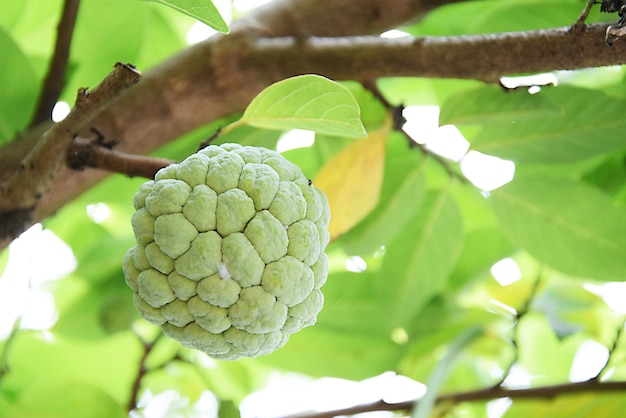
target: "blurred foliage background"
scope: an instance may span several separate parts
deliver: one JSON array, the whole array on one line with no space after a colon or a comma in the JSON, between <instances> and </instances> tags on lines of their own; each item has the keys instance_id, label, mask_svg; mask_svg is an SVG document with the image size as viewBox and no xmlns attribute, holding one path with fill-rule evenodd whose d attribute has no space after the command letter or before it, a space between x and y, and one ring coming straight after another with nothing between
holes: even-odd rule
<instances>
[{"instance_id":1,"label":"blurred foliage background","mask_svg":"<svg viewBox=\"0 0 626 418\"><path fill-rule=\"evenodd\" d=\"M494 387L539 387L587 380L618 381L626 379L625 347L622 332L626 307L626 150L625 131L626 83L623 67L552 73L553 85L509 90L475 81L399 78L378 79L376 89L389 103L354 81L342 80L358 100L370 138L357 140L317 135L312 145L283 151L312 179L342 151L354 160L351 187L358 188L372 209L355 223L346 221L329 248L330 276L324 288L325 306L316 325L295 334L284 348L268 356L231 362L215 361L165 338L138 317L123 278L120 260L134 241L130 224L132 196L144 180L113 175L42 224L69 246L76 261L74 270L53 281L32 276L35 266L52 270L55 258L39 265L48 248L40 248L22 267L7 269L0 279L3 301L17 300L16 278L31 285L18 310L2 312L5 334L0 336L0 417L125 417L135 389L140 404L132 406L131 416L200 416L219 407L221 417L237 416L240 402L278 377L297 373L316 378L326 376L359 381L392 372L426 384L449 347L464 330L476 326L484 331L458 354L440 392L459 393ZM115 61L130 62L145 71L186 46L185 36L196 20L153 2L83 0L77 20L66 87L60 99L72 103L77 87L97 85ZM0 4L0 143L10 140L29 123L50 57L62 2L30 0ZM397 28L411 35L457 35L551 28L572 25L583 4L576 0L471 1L439 7L415 25ZM496 413L487 400L443 404L432 416L461 417L585 417L602 410L605 416L623 416L624 398L598 388L596 393L548 399L512 400ZM435 146L450 140L438 126L454 125L473 151L515 163L514 180L491 191L474 185L466 167L470 159L436 157ZM216 121L167 145L154 154L181 161L215 130L238 117ZM218 141L277 148L284 133L246 127L220 137ZM19 320L42 307L33 293L51 295L54 302L49 328L39 329ZM384 127L389 112L398 104L408 108L406 134ZM367 147L357 146L358 141L373 141L376 132L381 151L360 160ZM0 269L11 264L16 245L0 254ZM349 207L351 202L336 196L333 214ZM420 124L411 118L434 111L438 116ZM611 20L594 8L590 20ZM497 180L502 172L486 171L482 175ZM261 416L248 408L245 416ZM408 135L422 141L417 147Z\"/></svg>"}]
</instances>

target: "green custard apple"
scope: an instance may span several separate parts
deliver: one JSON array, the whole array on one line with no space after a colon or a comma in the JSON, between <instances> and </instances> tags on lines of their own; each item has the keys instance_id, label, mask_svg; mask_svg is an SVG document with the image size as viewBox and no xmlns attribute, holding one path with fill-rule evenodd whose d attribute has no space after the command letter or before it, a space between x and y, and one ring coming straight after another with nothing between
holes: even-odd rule
<instances>
[{"instance_id":1,"label":"green custard apple","mask_svg":"<svg viewBox=\"0 0 626 418\"><path fill-rule=\"evenodd\" d=\"M179 164L173 164L160 170L153 181L143 183L133 199L135 210L131 223L138 244L127 252L123 264L127 284L133 289L135 305L146 320L161 327L166 335L217 359L234 359L267 354L283 346L291 334L314 323L323 303L323 296L320 289L327 279L328 263L324 250L329 241L328 226L330 214L327 199L303 174L301 169L273 150L234 144L224 144L219 146L211 145L190 156Z\"/></svg>"}]
</instances>

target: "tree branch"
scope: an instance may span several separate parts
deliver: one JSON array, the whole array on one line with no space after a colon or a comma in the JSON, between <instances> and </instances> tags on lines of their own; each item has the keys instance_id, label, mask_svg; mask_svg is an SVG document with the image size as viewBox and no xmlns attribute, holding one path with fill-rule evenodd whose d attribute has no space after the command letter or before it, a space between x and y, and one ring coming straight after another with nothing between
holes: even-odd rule
<instances>
[{"instance_id":1,"label":"tree branch","mask_svg":"<svg viewBox=\"0 0 626 418\"><path fill-rule=\"evenodd\" d=\"M61 18L58 25L56 42L54 51L34 115L30 126L34 126L51 118L51 112L59 97L65 85L66 70L69 57L71 41L79 6L80 0L65 0Z\"/></svg>"},{"instance_id":2,"label":"tree branch","mask_svg":"<svg viewBox=\"0 0 626 418\"><path fill-rule=\"evenodd\" d=\"M143 348L143 352L140 359L137 373L131 389L131 393L127 407L127 411L129 412L135 409L137 405L142 379L149 371L146 365L148 357L159 340L164 335L163 333L159 333L152 342L145 342L138 334L137 336Z\"/></svg>"},{"instance_id":3,"label":"tree branch","mask_svg":"<svg viewBox=\"0 0 626 418\"><path fill-rule=\"evenodd\" d=\"M500 398L521 399L551 399L559 396L590 392L613 392L626 390L626 381L604 382L593 380L589 381L523 389L509 389L499 386L473 391L441 395L437 399L436 403L448 402L459 403L491 400ZM321 412L289 415L283 418L332 418L338 416L348 416L366 412L381 411L409 411L413 408L416 401L410 401L392 404L381 400L376 402L347 408Z\"/></svg>"},{"instance_id":4,"label":"tree branch","mask_svg":"<svg viewBox=\"0 0 626 418\"><path fill-rule=\"evenodd\" d=\"M32 214L35 210L39 200L48 189L55 178L66 166L68 148L75 134L83 125L88 124L101 112L103 108L122 92L139 81L140 73L130 66L118 63L113 70L97 87L90 91L85 88L79 89L75 106L66 118L46 131L36 145L20 164L10 178L0 184L0 240L7 244L32 224Z\"/></svg>"},{"instance_id":5,"label":"tree branch","mask_svg":"<svg viewBox=\"0 0 626 418\"><path fill-rule=\"evenodd\" d=\"M447 37L428 37L391 39L374 36L347 38L309 38L304 41L294 38L260 38L250 41L238 64L246 74L276 78L281 78L300 73L319 73L334 79L346 79L369 80L384 77L412 77L473 79L496 84L503 75L575 69L624 64L626 47L618 43L612 49L606 46L604 38L607 26L603 24L589 25L583 33L572 32L570 27L525 32Z\"/></svg>"},{"instance_id":6,"label":"tree branch","mask_svg":"<svg viewBox=\"0 0 626 418\"><path fill-rule=\"evenodd\" d=\"M103 143L100 137L88 139L77 137L71 143L68 153L68 165L71 169L81 171L87 167L91 168L95 168L132 177L141 176L149 179L153 179L157 171L162 168L176 162L172 160L161 158L130 154L117 151L113 149L114 144Z\"/></svg>"}]
</instances>

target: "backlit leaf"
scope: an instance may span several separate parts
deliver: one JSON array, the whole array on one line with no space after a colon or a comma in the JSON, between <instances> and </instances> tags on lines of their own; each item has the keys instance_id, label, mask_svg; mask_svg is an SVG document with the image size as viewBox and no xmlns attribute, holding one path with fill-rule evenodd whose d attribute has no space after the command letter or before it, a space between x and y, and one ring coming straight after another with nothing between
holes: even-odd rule
<instances>
[{"instance_id":1,"label":"backlit leaf","mask_svg":"<svg viewBox=\"0 0 626 418\"><path fill-rule=\"evenodd\" d=\"M460 253L463 242L463 229L461 215L447 189L429 192L420 210L409 222L402 233L387 247L378 284L380 293L389 300L394 301L392 311L388 316L389 325L393 328L400 326L407 327L415 316L431 298L446 288L449 276L453 269Z\"/></svg>"},{"instance_id":2,"label":"backlit leaf","mask_svg":"<svg viewBox=\"0 0 626 418\"><path fill-rule=\"evenodd\" d=\"M409 149L405 137L397 138L392 135L388 138L387 155L385 162L385 170L381 194L378 204L369 215L346 233L341 239L342 247L350 254L368 255L393 239L404 227L419 208L426 193L426 187L424 177L424 165L425 161L419 152Z\"/></svg>"},{"instance_id":3,"label":"backlit leaf","mask_svg":"<svg viewBox=\"0 0 626 418\"><path fill-rule=\"evenodd\" d=\"M512 405L502 416L504 418L525 418L529 417L538 418L553 418L557 417L578 418L601 417L617 417L621 415L626 407L626 400L622 393L604 393L597 391L588 393L577 393L569 396L565 395L553 399L541 400L515 400Z\"/></svg>"},{"instance_id":4,"label":"backlit leaf","mask_svg":"<svg viewBox=\"0 0 626 418\"><path fill-rule=\"evenodd\" d=\"M626 143L623 138L623 134L626 129L626 122L623 117L623 110L626 105L626 100L610 96L603 92L565 86L544 89L536 95L548 99L559 112L548 111L541 117L520 120L514 117L486 125L471 141L474 150L519 162L542 163L564 163L578 161L620 150L626 149Z\"/></svg>"},{"instance_id":5,"label":"backlit leaf","mask_svg":"<svg viewBox=\"0 0 626 418\"><path fill-rule=\"evenodd\" d=\"M244 123L262 128L283 130L292 129L302 129L311 130L321 134L358 138L363 137L367 135L360 119L360 109L356 100L347 88L338 83L317 75L304 75L283 80L273 84L262 91L249 105L238 123Z\"/></svg>"},{"instance_id":6,"label":"backlit leaf","mask_svg":"<svg viewBox=\"0 0 626 418\"><path fill-rule=\"evenodd\" d=\"M545 316L541 314L531 313L524 316L519 325L518 329L519 365L527 371L533 385L542 385L557 384L568 380L572 363L576 354L580 341L570 340L563 342L558 339Z\"/></svg>"},{"instance_id":7,"label":"backlit leaf","mask_svg":"<svg viewBox=\"0 0 626 418\"><path fill-rule=\"evenodd\" d=\"M153 0L170 7L178 11L194 18L206 24L219 32L228 33L229 29L228 26L211 0Z\"/></svg>"},{"instance_id":8,"label":"backlit leaf","mask_svg":"<svg viewBox=\"0 0 626 418\"><path fill-rule=\"evenodd\" d=\"M604 280L622 281L626 279L626 209L614 203L606 194L587 184L565 179L555 179L547 177L518 178L505 186L494 191L489 201L503 228L508 234L513 242L522 247L539 260L569 275Z\"/></svg>"},{"instance_id":9,"label":"backlit leaf","mask_svg":"<svg viewBox=\"0 0 626 418\"><path fill-rule=\"evenodd\" d=\"M440 118L440 124L492 123L496 122L517 123L522 120L541 116L545 117L551 114L558 114L561 109L541 94L530 95L526 90L521 90L506 92L502 88L493 86L483 86L476 89L462 91L448 98L441 107Z\"/></svg>"},{"instance_id":10,"label":"backlit leaf","mask_svg":"<svg viewBox=\"0 0 626 418\"><path fill-rule=\"evenodd\" d=\"M314 184L324 192L328 199L332 214L329 227L330 237L334 239L346 232L369 214L379 201L383 179L385 155L385 146L391 123L387 123L381 130L372 131L366 139L356 141L329 160L316 176Z\"/></svg>"}]
</instances>

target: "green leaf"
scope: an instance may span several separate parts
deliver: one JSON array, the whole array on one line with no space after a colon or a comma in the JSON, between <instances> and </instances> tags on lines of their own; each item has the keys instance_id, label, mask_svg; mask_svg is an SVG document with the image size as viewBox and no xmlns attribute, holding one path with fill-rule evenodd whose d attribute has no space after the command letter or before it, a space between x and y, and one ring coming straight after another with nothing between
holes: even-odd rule
<instances>
[{"instance_id":1,"label":"green leaf","mask_svg":"<svg viewBox=\"0 0 626 418\"><path fill-rule=\"evenodd\" d=\"M109 338L92 341L74 340L55 335L51 336L38 332L22 331L14 341L9 362L11 370L3 380L3 384L20 393L27 387L31 387L40 382L44 384L52 378L56 381L77 382L84 386L98 388L108 394L119 404L126 404L141 356L141 345L133 333L119 333ZM88 413L81 416L90 416Z\"/></svg>"},{"instance_id":2,"label":"green leaf","mask_svg":"<svg viewBox=\"0 0 626 418\"><path fill-rule=\"evenodd\" d=\"M502 88L494 86L484 86L475 89L462 91L448 98L441 107L440 116L440 124L466 124L471 123L490 124L496 122L513 123L537 117L546 117L550 115L559 115L560 107L554 104L542 94L531 95L525 90L519 90L506 92Z\"/></svg>"},{"instance_id":3,"label":"green leaf","mask_svg":"<svg viewBox=\"0 0 626 418\"><path fill-rule=\"evenodd\" d=\"M424 161L421 154L408 149L405 138L398 139L391 135L388 142L383 184L379 203L369 215L340 239L343 248L350 254L366 255L372 253L393 239L404 227L419 208L426 193L426 187L424 179Z\"/></svg>"},{"instance_id":4,"label":"green leaf","mask_svg":"<svg viewBox=\"0 0 626 418\"><path fill-rule=\"evenodd\" d=\"M223 401L223 400L219 402L218 411L218 416L224 418L240 418L240 413L239 409L235 403L231 400Z\"/></svg>"},{"instance_id":5,"label":"green leaf","mask_svg":"<svg viewBox=\"0 0 626 418\"><path fill-rule=\"evenodd\" d=\"M262 91L249 105L238 123L244 123L262 128L282 130L293 129L302 129L311 130L321 134L355 138L365 137L367 134L360 119L360 109L356 100L347 88L340 84L318 75L304 75L286 79L273 84Z\"/></svg>"},{"instance_id":6,"label":"green leaf","mask_svg":"<svg viewBox=\"0 0 626 418\"><path fill-rule=\"evenodd\" d=\"M379 275L380 279L377 283L378 290L393 307L388 316L388 322L392 329L398 327L407 327L415 316L431 298L446 288L449 276L455 265L462 247L463 228L461 215L447 189L429 192L420 210L406 226L403 232L388 246Z\"/></svg>"},{"instance_id":7,"label":"green leaf","mask_svg":"<svg viewBox=\"0 0 626 418\"><path fill-rule=\"evenodd\" d=\"M427 418L435 404L437 395L449 374L457 358L467 346L484 333L484 328L476 326L467 329L462 333L450 344L444 357L437 365L434 371L427 382L427 390L423 397L416 403L411 415L412 418Z\"/></svg>"},{"instance_id":8,"label":"green leaf","mask_svg":"<svg viewBox=\"0 0 626 418\"><path fill-rule=\"evenodd\" d=\"M15 134L26 126L32 116L38 88L38 82L28 59L9 35L0 27L0 49L2 56L3 65L0 65L0 144L7 142L12 139Z\"/></svg>"},{"instance_id":9,"label":"green leaf","mask_svg":"<svg viewBox=\"0 0 626 418\"><path fill-rule=\"evenodd\" d=\"M489 123L470 141L474 150L519 162L546 164L551 163L565 163L583 160L617 151L626 149L626 143L623 138L623 134L626 129L626 122L623 117L622 110L626 105L626 99L613 97L599 91L564 86L545 88L535 96L546 98L558 109L558 113L548 112L541 117L518 120L512 117L507 120ZM470 103L475 99L467 98Z\"/></svg>"},{"instance_id":10,"label":"green leaf","mask_svg":"<svg viewBox=\"0 0 626 418\"><path fill-rule=\"evenodd\" d=\"M328 229L331 241L342 235L366 217L379 203L384 174L385 155L387 138L391 128L391 119L388 124L376 130L370 130L368 137L354 142L326 162L313 181L316 186L326 194L332 215Z\"/></svg>"},{"instance_id":11,"label":"green leaf","mask_svg":"<svg viewBox=\"0 0 626 418\"><path fill-rule=\"evenodd\" d=\"M25 416L37 416L43 418L77 418L89 416L95 418L123 418L127 416L123 406L119 404L107 394L98 388L77 383L69 383L50 381L41 384L29 385L20 395L18 402L22 405Z\"/></svg>"},{"instance_id":12,"label":"green leaf","mask_svg":"<svg viewBox=\"0 0 626 418\"><path fill-rule=\"evenodd\" d=\"M568 26L572 24L572 15L571 8L576 6L576 1L552 0L518 0L514 2L502 2L487 0L472 1L447 4L434 10L418 23L403 30L415 35L434 35L447 36L522 31ZM605 14L592 13L588 21L596 21Z\"/></svg>"},{"instance_id":13,"label":"green leaf","mask_svg":"<svg viewBox=\"0 0 626 418\"><path fill-rule=\"evenodd\" d=\"M626 279L626 209L614 203L606 194L587 184L570 180L545 177L518 177L511 183L493 192L489 201L503 228L514 242L544 263L569 275L602 280L622 281Z\"/></svg>"},{"instance_id":14,"label":"green leaf","mask_svg":"<svg viewBox=\"0 0 626 418\"><path fill-rule=\"evenodd\" d=\"M592 393L578 393L574 395L567 396L567 395L560 396L555 399L543 400L515 400L511 406L501 418L562 418L617 417L621 416L626 408L626 400L622 393L604 393L596 391Z\"/></svg>"},{"instance_id":15,"label":"green leaf","mask_svg":"<svg viewBox=\"0 0 626 418\"><path fill-rule=\"evenodd\" d=\"M311 147L293 149L282 153L283 156L299 166L307 177L313 179L324 165L328 161L335 155L355 141L355 139L351 138L339 137L316 134L314 143ZM266 132L271 132L273 131L262 130Z\"/></svg>"},{"instance_id":16,"label":"green leaf","mask_svg":"<svg viewBox=\"0 0 626 418\"><path fill-rule=\"evenodd\" d=\"M151 0L168 6L180 12L196 19L206 24L219 32L226 33L230 32L228 26L211 0Z\"/></svg>"},{"instance_id":17,"label":"green leaf","mask_svg":"<svg viewBox=\"0 0 626 418\"><path fill-rule=\"evenodd\" d=\"M616 314L605 302L602 298L588 289L591 283L573 279L556 272L550 272L546 279L547 285L545 290L533 300L533 309L546 315L552 328L559 339L564 339L581 332L586 336L609 347L613 344L616 330L623 324L623 318Z\"/></svg>"},{"instance_id":18,"label":"green leaf","mask_svg":"<svg viewBox=\"0 0 626 418\"><path fill-rule=\"evenodd\" d=\"M364 332L342 329L334 329L317 325L301 331L291 336L286 346L267 356L261 357L259 361L276 367L317 377L329 376L355 380L365 379L395 368L403 348L394 343L390 338L386 339L370 332Z\"/></svg>"},{"instance_id":19,"label":"green leaf","mask_svg":"<svg viewBox=\"0 0 626 418\"><path fill-rule=\"evenodd\" d=\"M362 379L376 375L388 370L395 370L404 347L394 342L388 329L386 315L380 313L392 309L393 303L381 299L380 294L376 289L376 282L379 278L376 274L366 271L362 273L343 272L331 274L328 281L322 289L325 297L324 308L319 314L316 325L292 335L286 346L268 356L261 357L260 360L275 366L316 376L333 376L351 379Z\"/></svg>"},{"instance_id":20,"label":"green leaf","mask_svg":"<svg viewBox=\"0 0 626 418\"><path fill-rule=\"evenodd\" d=\"M199 375L202 379L203 384L202 389L209 390L220 400L231 400L238 404L247 396L251 393L262 388L266 384L270 370L257 359L241 359L237 361L217 361L217 367L202 367L204 353L197 352L196 359L191 365L193 371Z\"/></svg>"},{"instance_id":21,"label":"green leaf","mask_svg":"<svg viewBox=\"0 0 626 418\"><path fill-rule=\"evenodd\" d=\"M556 384L568 381L571 366L582 338L569 340L562 342L558 339L545 316L537 313L529 313L522 318L518 327L519 365L527 371L533 386Z\"/></svg>"},{"instance_id":22,"label":"green leaf","mask_svg":"<svg viewBox=\"0 0 626 418\"><path fill-rule=\"evenodd\" d=\"M511 242L501 228L489 227L485 227L468 232L465 238L463 248L456 266L450 277L450 282L454 287L459 288L482 274L486 274L494 263L511 254L515 249Z\"/></svg>"}]
</instances>

